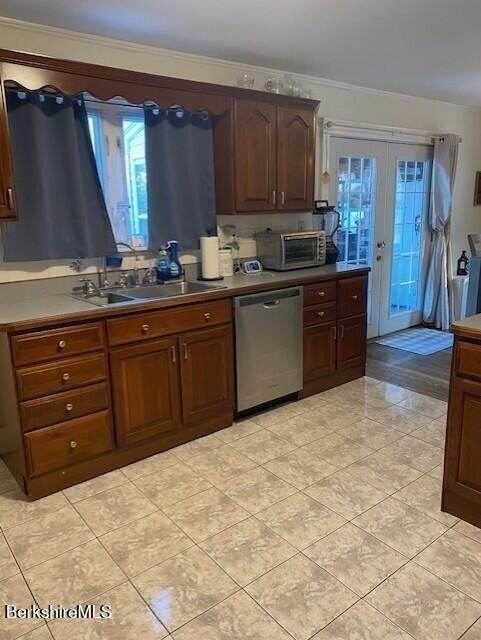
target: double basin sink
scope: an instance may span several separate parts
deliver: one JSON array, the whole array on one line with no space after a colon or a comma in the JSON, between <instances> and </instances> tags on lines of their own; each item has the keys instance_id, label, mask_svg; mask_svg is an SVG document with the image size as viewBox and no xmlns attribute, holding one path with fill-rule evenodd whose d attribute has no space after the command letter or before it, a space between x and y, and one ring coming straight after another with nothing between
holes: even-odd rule
<instances>
[{"instance_id":1,"label":"double basin sink","mask_svg":"<svg viewBox=\"0 0 481 640\"><path fill-rule=\"evenodd\" d=\"M218 289L225 287L219 286L215 286L194 282L181 282L174 283L124 288L120 290L107 290L103 291L99 294L95 294L79 296L73 296L97 306L105 306L115 304L146 300L161 299L171 297L194 294Z\"/></svg>"}]
</instances>

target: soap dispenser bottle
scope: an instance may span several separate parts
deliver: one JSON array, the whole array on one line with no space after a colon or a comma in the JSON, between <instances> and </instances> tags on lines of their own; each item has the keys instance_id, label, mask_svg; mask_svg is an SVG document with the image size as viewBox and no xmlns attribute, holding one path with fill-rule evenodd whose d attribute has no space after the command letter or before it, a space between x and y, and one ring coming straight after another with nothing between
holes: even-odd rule
<instances>
[{"instance_id":1,"label":"soap dispenser bottle","mask_svg":"<svg viewBox=\"0 0 481 640\"><path fill-rule=\"evenodd\" d=\"M159 254L157 262L157 273L158 281L164 282L170 279L170 259L164 246L161 246L159 250Z\"/></svg>"},{"instance_id":2,"label":"soap dispenser bottle","mask_svg":"<svg viewBox=\"0 0 481 640\"><path fill-rule=\"evenodd\" d=\"M180 278L183 274L183 269L178 257L178 241L174 240L169 241L167 246L170 260L169 261L169 270L171 279L176 279Z\"/></svg>"}]
</instances>

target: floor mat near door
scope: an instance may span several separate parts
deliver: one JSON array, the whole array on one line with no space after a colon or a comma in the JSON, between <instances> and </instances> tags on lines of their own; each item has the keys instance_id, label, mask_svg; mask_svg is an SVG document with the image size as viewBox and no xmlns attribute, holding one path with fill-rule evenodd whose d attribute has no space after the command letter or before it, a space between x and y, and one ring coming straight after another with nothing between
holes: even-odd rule
<instances>
[{"instance_id":1,"label":"floor mat near door","mask_svg":"<svg viewBox=\"0 0 481 640\"><path fill-rule=\"evenodd\" d=\"M382 337L375 340L379 344L422 355L428 355L450 348L453 343L453 334L450 333L422 327L418 327L409 329Z\"/></svg>"}]
</instances>

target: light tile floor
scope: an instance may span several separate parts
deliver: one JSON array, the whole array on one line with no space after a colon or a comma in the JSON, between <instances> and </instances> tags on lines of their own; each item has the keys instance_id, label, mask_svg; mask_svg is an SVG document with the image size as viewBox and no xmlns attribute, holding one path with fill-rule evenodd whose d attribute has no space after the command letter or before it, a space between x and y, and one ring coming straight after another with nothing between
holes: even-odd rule
<instances>
[{"instance_id":1,"label":"light tile floor","mask_svg":"<svg viewBox=\"0 0 481 640\"><path fill-rule=\"evenodd\" d=\"M253 416L222 431L29 504L23 497L4 466L0 463L0 604L109 604L113 617L105 620L6 620L0 610L0 640L160 640L409 640L481 640L481 530L440 511L446 403L366 377L330 391Z\"/></svg>"}]
</instances>

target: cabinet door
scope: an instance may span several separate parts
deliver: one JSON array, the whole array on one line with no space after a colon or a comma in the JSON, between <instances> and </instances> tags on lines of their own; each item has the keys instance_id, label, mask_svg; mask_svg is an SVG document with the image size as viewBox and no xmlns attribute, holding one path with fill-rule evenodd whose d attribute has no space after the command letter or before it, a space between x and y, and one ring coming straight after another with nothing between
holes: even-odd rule
<instances>
[{"instance_id":1,"label":"cabinet door","mask_svg":"<svg viewBox=\"0 0 481 640\"><path fill-rule=\"evenodd\" d=\"M233 410L234 403L233 388L233 341L232 330L230 326L211 329L199 330L184 334L180 338L182 389L183 421L186 424L198 422Z\"/></svg>"},{"instance_id":2,"label":"cabinet door","mask_svg":"<svg viewBox=\"0 0 481 640\"><path fill-rule=\"evenodd\" d=\"M14 185L13 166L10 144L8 121L5 93L5 89L2 78L2 69L0 65L0 221L17 219L17 211Z\"/></svg>"},{"instance_id":3,"label":"cabinet door","mask_svg":"<svg viewBox=\"0 0 481 640\"><path fill-rule=\"evenodd\" d=\"M336 370L336 322L332 322L304 328L304 381L306 382L323 376L331 373Z\"/></svg>"},{"instance_id":4,"label":"cabinet door","mask_svg":"<svg viewBox=\"0 0 481 640\"><path fill-rule=\"evenodd\" d=\"M235 156L236 210L241 211L268 211L276 208L276 106L256 101L237 100L235 108Z\"/></svg>"},{"instance_id":5,"label":"cabinet door","mask_svg":"<svg viewBox=\"0 0 481 640\"><path fill-rule=\"evenodd\" d=\"M452 492L461 498L459 502L462 508L462 499L466 500L468 504L477 505L478 520L481 520L480 512L481 500L481 384L454 376L452 377L446 448L445 473L445 489ZM451 501L456 499L451 495Z\"/></svg>"},{"instance_id":6,"label":"cabinet door","mask_svg":"<svg viewBox=\"0 0 481 640\"><path fill-rule=\"evenodd\" d=\"M315 112L306 109L278 106L278 151L277 155L278 177L277 182L279 210L307 210L313 207L315 152Z\"/></svg>"},{"instance_id":7,"label":"cabinet door","mask_svg":"<svg viewBox=\"0 0 481 640\"><path fill-rule=\"evenodd\" d=\"M180 382L176 338L168 338L125 347L119 347L110 353L117 440L119 444L129 444L179 428L181 423L180 408Z\"/></svg>"},{"instance_id":8,"label":"cabinet door","mask_svg":"<svg viewBox=\"0 0 481 640\"><path fill-rule=\"evenodd\" d=\"M340 370L362 365L365 363L366 353L366 315L356 317L338 321L337 367Z\"/></svg>"}]
</instances>

